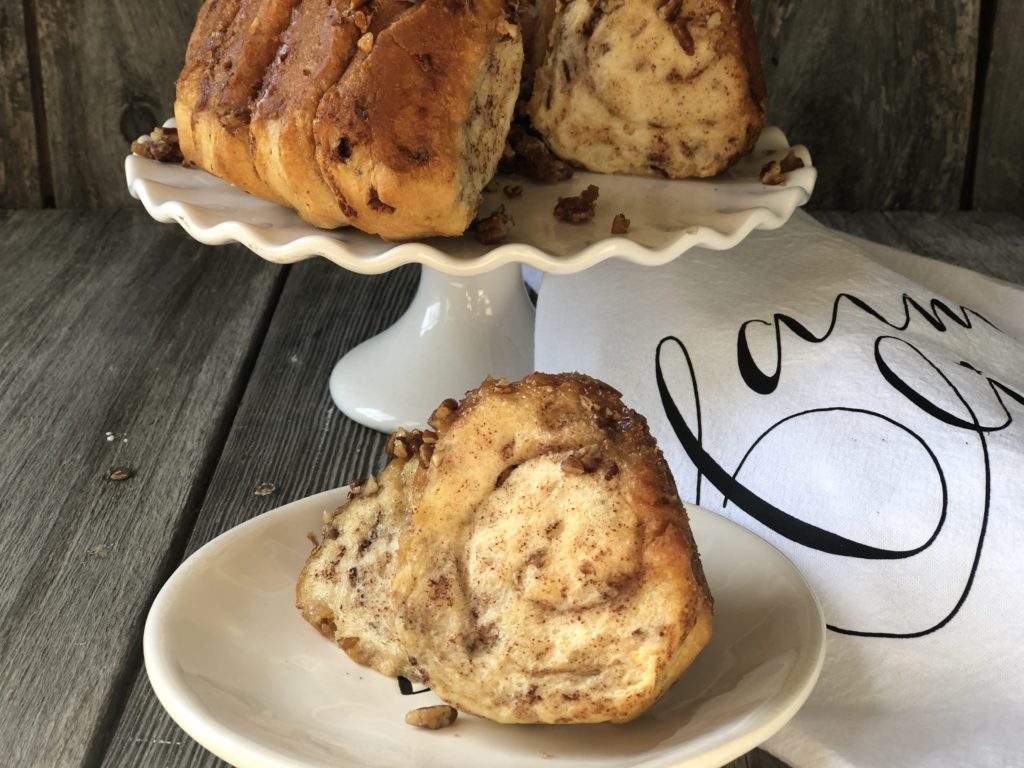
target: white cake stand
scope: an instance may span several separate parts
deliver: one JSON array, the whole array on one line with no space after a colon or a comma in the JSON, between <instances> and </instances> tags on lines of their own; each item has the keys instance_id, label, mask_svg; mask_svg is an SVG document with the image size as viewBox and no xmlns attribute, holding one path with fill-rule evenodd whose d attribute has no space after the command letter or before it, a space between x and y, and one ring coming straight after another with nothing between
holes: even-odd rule
<instances>
[{"instance_id":1,"label":"white cake stand","mask_svg":"<svg viewBox=\"0 0 1024 768\"><path fill-rule=\"evenodd\" d=\"M459 397L489 375L517 379L533 370L533 309L524 287L520 263L551 273L574 273L614 256L647 266L663 265L695 246L725 251L753 230L779 228L809 199L817 176L806 147L789 145L781 130L767 127L752 154L715 179L685 181L578 173L571 180L550 186L499 177L497 191L487 193L480 210L484 216L502 204L517 223L507 243L496 246L481 246L471 235L395 244L349 229L322 231L302 222L293 211L253 197L201 171L132 156L125 159L128 188L156 221L179 223L193 238L210 245L237 241L268 261L285 264L320 255L353 272L376 275L407 263L422 264L421 283L409 308L394 325L341 357L330 376L330 391L335 404L353 420L382 431L420 426L443 398ZM577 194L592 183L601 189L594 221L578 225L559 222L551 215L558 197ZM806 166L788 173L782 186L761 185L759 171L767 161L783 158L791 148ZM632 221L626 237L609 236L612 219L619 212ZM508 183L523 186L523 195L510 199L501 189Z\"/></svg>"}]
</instances>

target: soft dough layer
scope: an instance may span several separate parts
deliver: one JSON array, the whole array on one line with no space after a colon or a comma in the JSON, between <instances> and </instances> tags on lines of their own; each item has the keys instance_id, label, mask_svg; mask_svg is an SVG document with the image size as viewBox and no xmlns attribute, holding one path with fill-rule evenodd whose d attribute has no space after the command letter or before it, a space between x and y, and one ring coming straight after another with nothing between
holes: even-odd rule
<instances>
[{"instance_id":1,"label":"soft dough layer","mask_svg":"<svg viewBox=\"0 0 1024 768\"><path fill-rule=\"evenodd\" d=\"M259 92L267 69L277 53L280 36L290 21L292 10L298 0L207 0L201 10L186 53L186 62L176 86L175 114L181 149L187 161L259 197L276 202L286 202L261 179L254 166L249 129L253 102Z\"/></svg>"},{"instance_id":2,"label":"soft dough layer","mask_svg":"<svg viewBox=\"0 0 1024 768\"><path fill-rule=\"evenodd\" d=\"M328 90L319 106L314 125L317 163L350 222L364 231L393 239L411 238L424 234L459 235L472 223L483 188L494 174L511 123L523 61L523 48L518 24L508 21L506 0L425 0L374 37L371 51L358 54L338 85Z\"/></svg>"},{"instance_id":3,"label":"soft dough layer","mask_svg":"<svg viewBox=\"0 0 1024 768\"><path fill-rule=\"evenodd\" d=\"M593 171L676 177L711 176L720 172L752 148L764 124L765 90L748 0L560 0L548 33L546 59L536 74L528 111L534 125L558 155ZM550 17L555 0L539 0Z\"/></svg>"},{"instance_id":4,"label":"soft dough layer","mask_svg":"<svg viewBox=\"0 0 1024 768\"><path fill-rule=\"evenodd\" d=\"M422 469L411 452L404 458L396 457L378 477L352 484L349 503L334 512L325 523L322 540L314 549L300 575L296 590L296 603L304 618L327 637L333 640L354 660L389 676L401 675L418 680L418 673L408 664L408 656L398 639L390 586L396 569L399 534L406 524L411 506L411 497L421 482Z\"/></svg>"},{"instance_id":5,"label":"soft dough layer","mask_svg":"<svg viewBox=\"0 0 1024 768\"><path fill-rule=\"evenodd\" d=\"M668 469L641 416L624 407L616 391L586 376L536 374L514 384L489 379L450 414L433 419L438 433L422 492L417 495L400 541L397 570L392 586L400 642L422 679L444 700L465 711L506 723L578 723L631 720L646 711L680 675L710 638L712 602L688 524Z\"/></svg>"},{"instance_id":6,"label":"soft dough layer","mask_svg":"<svg viewBox=\"0 0 1024 768\"><path fill-rule=\"evenodd\" d=\"M250 127L256 171L270 188L297 211L304 220L317 226L330 228L344 225L348 222L333 193L323 179L316 162L312 128L316 110L325 91L339 80L355 55L360 32L356 25L344 19L330 0L303 0L294 11L290 25L283 36L274 61L266 73L260 95L256 102Z\"/></svg>"}]
</instances>

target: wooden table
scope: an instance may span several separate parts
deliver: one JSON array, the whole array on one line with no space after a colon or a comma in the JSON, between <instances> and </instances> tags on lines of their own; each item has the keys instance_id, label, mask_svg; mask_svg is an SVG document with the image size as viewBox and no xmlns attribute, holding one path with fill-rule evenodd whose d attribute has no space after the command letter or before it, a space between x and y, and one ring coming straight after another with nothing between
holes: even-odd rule
<instances>
[{"instance_id":1,"label":"wooden table","mask_svg":"<svg viewBox=\"0 0 1024 768\"><path fill-rule=\"evenodd\" d=\"M221 764L178 729L157 703L142 667L141 636L148 605L182 559L221 532L272 508L366 475L380 465L385 437L351 422L334 407L326 390L329 371L341 353L392 323L410 300L419 272L409 266L378 277L357 276L320 259L288 267L272 266L237 246L209 248L190 240L178 227L156 224L138 207L107 211L0 211L0 689L0 763L12 766L209 766ZM827 213L816 216L831 226L1024 284L1024 219L1000 214ZM778 766L766 753L754 751L733 765ZM277 492L263 497L253 492L260 483L273 483Z\"/></svg>"}]
</instances>

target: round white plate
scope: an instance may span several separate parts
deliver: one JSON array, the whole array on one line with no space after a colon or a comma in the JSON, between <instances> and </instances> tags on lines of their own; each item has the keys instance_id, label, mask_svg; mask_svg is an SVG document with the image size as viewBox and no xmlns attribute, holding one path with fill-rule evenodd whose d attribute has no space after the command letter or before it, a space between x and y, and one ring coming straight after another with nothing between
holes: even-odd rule
<instances>
[{"instance_id":1,"label":"round white plate","mask_svg":"<svg viewBox=\"0 0 1024 768\"><path fill-rule=\"evenodd\" d=\"M178 222L193 238L210 245L238 241L262 257L276 263L291 263L320 254L353 272L379 274L406 263L419 263L453 276L480 275L507 263L520 262L550 273L573 273L614 256L649 266L665 264L693 246L722 250L731 248L753 230L782 227L796 208L809 200L817 175L806 147L791 147L780 129L767 126L752 153L715 178L682 180L578 173L570 180L549 186L499 177L499 188L512 182L525 187L522 196L510 200L500 189L486 194L480 212L485 216L502 204L517 222L508 242L494 246L480 245L471 234L456 238L433 238L418 242L392 243L353 229L321 230L304 223L292 210L256 198L202 171L130 155L126 159L126 175L130 193L141 201L152 217L163 222ZM596 218L585 225L557 222L552 213L558 197L578 194L591 183L600 189ZM759 181L761 167L770 160L781 160L791 148L806 166L788 173L784 185L766 186ZM632 223L627 237L611 237L609 228L616 213L623 213Z\"/></svg>"},{"instance_id":2,"label":"round white plate","mask_svg":"<svg viewBox=\"0 0 1024 768\"><path fill-rule=\"evenodd\" d=\"M243 524L212 541L184 562L156 597L145 627L144 649L147 672L158 698L177 723L207 749L236 766L312 767L429 766L440 768L529 768L573 762L595 768L618 766L718 766L754 748L782 727L806 700L820 672L824 653L824 620L817 601L794 566L774 548L743 528L704 509L687 506L716 606L713 640L683 677L650 712L628 725L526 726L499 725L463 714L451 728L434 732L418 730L403 723L407 710L439 702L431 692L403 696L396 681L359 666L304 621L294 606L294 581L311 547L305 533L322 529L322 511L334 509L347 498L347 489L337 489L289 504Z\"/></svg>"}]
</instances>

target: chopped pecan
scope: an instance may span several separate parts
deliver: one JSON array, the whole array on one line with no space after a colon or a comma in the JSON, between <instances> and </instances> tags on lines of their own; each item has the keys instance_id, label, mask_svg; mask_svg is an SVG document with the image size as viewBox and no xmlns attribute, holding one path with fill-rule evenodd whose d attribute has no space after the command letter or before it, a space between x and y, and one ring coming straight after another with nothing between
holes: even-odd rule
<instances>
[{"instance_id":1,"label":"chopped pecan","mask_svg":"<svg viewBox=\"0 0 1024 768\"><path fill-rule=\"evenodd\" d=\"M785 174L796 169L804 167L804 163L802 159L795 154L791 149L781 161L771 161L762 166L760 177L762 183L768 185L780 185L786 182Z\"/></svg>"},{"instance_id":2,"label":"chopped pecan","mask_svg":"<svg viewBox=\"0 0 1024 768\"><path fill-rule=\"evenodd\" d=\"M554 210L555 217L564 222L573 223L581 223L593 219L596 211L596 202L599 196L599 188L591 183L580 195L559 198Z\"/></svg>"},{"instance_id":3,"label":"chopped pecan","mask_svg":"<svg viewBox=\"0 0 1024 768\"><path fill-rule=\"evenodd\" d=\"M486 217L477 220L471 225L479 242L484 245L498 243L509 235L515 223L513 218L505 210L504 205L500 205L495 211Z\"/></svg>"},{"instance_id":4,"label":"chopped pecan","mask_svg":"<svg viewBox=\"0 0 1024 768\"><path fill-rule=\"evenodd\" d=\"M780 185L784 183L785 177L783 173L779 162L773 160L763 165L760 172L760 180L762 184L769 185Z\"/></svg>"},{"instance_id":5,"label":"chopped pecan","mask_svg":"<svg viewBox=\"0 0 1024 768\"><path fill-rule=\"evenodd\" d=\"M429 418L427 423L435 430L441 432L445 430L457 410L459 406L458 402L450 398L445 400L437 407Z\"/></svg>"},{"instance_id":6,"label":"chopped pecan","mask_svg":"<svg viewBox=\"0 0 1024 768\"><path fill-rule=\"evenodd\" d=\"M573 455L571 455L562 460L561 467L566 474L581 475L586 471L582 462L579 458Z\"/></svg>"},{"instance_id":7,"label":"chopped pecan","mask_svg":"<svg viewBox=\"0 0 1024 768\"><path fill-rule=\"evenodd\" d=\"M146 137L141 140L134 141L131 146L131 151L137 155L162 162L171 163L182 163L184 159L178 140L178 131L174 128L157 127Z\"/></svg>"},{"instance_id":8,"label":"chopped pecan","mask_svg":"<svg viewBox=\"0 0 1024 768\"><path fill-rule=\"evenodd\" d=\"M504 173L520 175L546 183L553 183L571 178L573 174L572 168L554 154L540 138L530 133L522 125L514 124L511 129L503 156L499 164L499 169Z\"/></svg>"},{"instance_id":9,"label":"chopped pecan","mask_svg":"<svg viewBox=\"0 0 1024 768\"><path fill-rule=\"evenodd\" d=\"M780 167L784 174L799 168L805 167L804 161L791 149L787 154L780 162Z\"/></svg>"}]
</instances>

